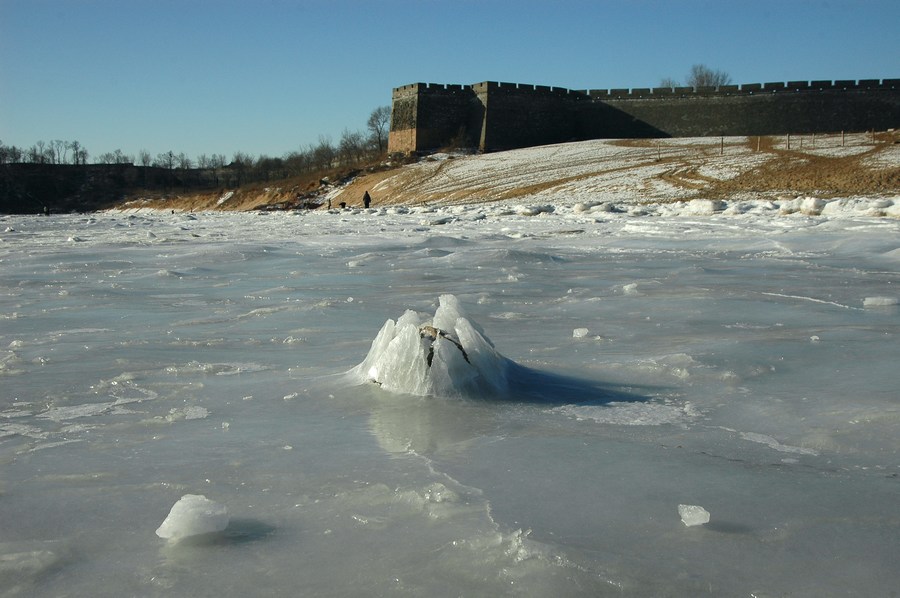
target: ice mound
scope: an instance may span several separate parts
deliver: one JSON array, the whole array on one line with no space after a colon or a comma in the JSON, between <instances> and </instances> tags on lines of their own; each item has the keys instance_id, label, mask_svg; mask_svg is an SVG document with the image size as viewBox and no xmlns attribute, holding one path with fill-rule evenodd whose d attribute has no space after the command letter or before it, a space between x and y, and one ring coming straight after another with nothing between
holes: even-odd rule
<instances>
[{"instance_id":1,"label":"ice mound","mask_svg":"<svg viewBox=\"0 0 900 598\"><path fill-rule=\"evenodd\" d=\"M865 308L876 307L888 307L900 304L900 298L894 297L882 297L866 297L863 303Z\"/></svg>"},{"instance_id":2,"label":"ice mound","mask_svg":"<svg viewBox=\"0 0 900 598\"><path fill-rule=\"evenodd\" d=\"M210 500L202 495L185 494L180 500L175 503L167 517L156 531L157 536L175 542L193 536L223 531L229 525L229 516L225 506Z\"/></svg>"},{"instance_id":3,"label":"ice mound","mask_svg":"<svg viewBox=\"0 0 900 598\"><path fill-rule=\"evenodd\" d=\"M687 202L682 211L682 215L697 216L709 216L723 211L726 207L726 203L721 200L699 199L695 199Z\"/></svg>"},{"instance_id":4,"label":"ice mound","mask_svg":"<svg viewBox=\"0 0 900 598\"><path fill-rule=\"evenodd\" d=\"M701 506L680 504L678 506L678 512L683 523L688 527L706 524L710 519L710 515L708 511Z\"/></svg>"},{"instance_id":5,"label":"ice mound","mask_svg":"<svg viewBox=\"0 0 900 598\"><path fill-rule=\"evenodd\" d=\"M465 317L455 296L446 294L439 297L439 306L432 317L408 309L397 321L388 319L375 338L364 361L349 373L361 382L374 382L387 391L423 396L474 396L503 393L507 388L507 372L509 361L496 351L492 343L483 333L480 328Z\"/></svg>"}]
</instances>

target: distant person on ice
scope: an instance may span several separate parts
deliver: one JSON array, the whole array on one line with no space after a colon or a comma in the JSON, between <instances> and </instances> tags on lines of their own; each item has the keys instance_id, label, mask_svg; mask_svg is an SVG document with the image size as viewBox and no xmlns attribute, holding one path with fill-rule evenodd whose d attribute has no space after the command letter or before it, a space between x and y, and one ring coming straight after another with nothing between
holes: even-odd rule
<instances>
[{"instance_id":1,"label":"distant person on ice","mask_svg":"<svg viewBox=\"0 0 900 598\"><path fill-rule=\"evenodd\" d=\"M363 201L365 209L366 208L370 208L371 198L368 191L366 191L363 197Z\"/></svg>"}]
</instances>

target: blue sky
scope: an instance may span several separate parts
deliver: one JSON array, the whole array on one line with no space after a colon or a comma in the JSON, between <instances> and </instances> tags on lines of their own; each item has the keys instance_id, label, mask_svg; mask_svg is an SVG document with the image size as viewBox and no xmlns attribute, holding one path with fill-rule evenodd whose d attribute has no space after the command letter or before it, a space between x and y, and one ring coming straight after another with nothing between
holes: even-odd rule
<instances>
[{"instance_id":1,"label":"blue sky","mask_svg":"<svg viewBox=\"0 0 900 598\"><path fill-rule=\"evenodd\" d=\"M900 3L896 0L747 0L615 1L385 0L0 0L0 142L23 147L55 139L81 142L93 156L119 149L133 155L145 148L153 155L170 150L193 157L202 153L231 155L238 151L276 156L314 144L323 136L337 144L343 130L362 130L372 109L390 103L392 88L414 82L473 83L487 80L542 84L576 89L656 86L664 76L680 79L698 62L729 73L735 83L823 79L900 78Z\"/></svg>"}]
</instances>

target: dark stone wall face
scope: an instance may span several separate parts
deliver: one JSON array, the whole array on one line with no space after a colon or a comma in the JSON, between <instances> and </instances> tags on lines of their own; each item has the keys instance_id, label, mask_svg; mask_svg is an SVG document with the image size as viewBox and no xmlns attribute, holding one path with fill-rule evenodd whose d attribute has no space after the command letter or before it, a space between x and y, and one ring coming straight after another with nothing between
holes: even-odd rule
<instances>
[{"instance_id":1,"label":"dark stone wall face","mask_svg":"<svg viewBox=\"0 0 900 598\"><path fill-rule=\"evenodd\" d=\"M708 136L713 135L753 135L827 133L846 131L884 130L900 125L900 95L895 92L824 91L820 92L805 92L765 93L749 95L674 98L663 100L606 100L606 105L620 113L611 118L607 114L597 114L591 125L598 137Z\"/></svg>"},{"instance_id":2,"label":"dark stone wall face","mask_svg":"<svg viewBox=\"0 0 900 598\"><path fill-rule=\"evenodd\" d=\"M578 121L575 117L575 102L565 97L546 96L534 93L513 91L508 93L501 89L489 91L486 109L487 116L483 136L482 150L500 150L570 141L579 139Z\"/></svg>"},{"instance_id":3,"label":"dark stone wall face","mask_svg":"<svg viewBox=\"0 0 900 598\"><path fill-rule=\"evenodd\" d=\"M417 108L418 98L414 95L399 96L395 96L392 102L391 122L390 131L400 131L410 129L415 129L417 125Z\"/></svg>"},{"instance_id":4,"label":"dark stone wall face","mask_svg":"<svg viewBox=\"0 0 900 598\"><path fill-rule=\"evenodd\" d=\"M388 139L388 152L397 152L408 153L416 150L417 131L418 91L412 92L404 88L404 89L394 91L392 100L391 121Z\"/></svg>"},{"instance_id":5,"label":"dark stone wall face","mask_svg":"<svg viewBox=\"0 0 900 598\"><path fill-rule=\"evenodd\" d=\"M473 147L478 144L478 132L482 126L483 108L470 88L456 85L415 84L396 89L393 95L389 147L389 152L410 152L439 149L452 142L456 142Z\"/></svg>"},{"instance_id":6,"label":"dark stone wall face","mask_svg":"<svg viewBox=\"0 0 900 598\"><path fill-rule=\"evenodd\" d=\"M492 151L586 139L683 137L690 136L796 134L883 130L900 126L900 83L896 80L875 81L801 82L754 84L713 89L622 89L577 92L556 88L488 82L467 86L415 84L394 90L389 150L409 152L438 149L452 143Z\"/></svg>"},{"instance_id":7,"label":"dark stone wall face","mask_svg":"<svg viewBox=\"0 0 900 598\"><path fill-rule=\"evenodd\" d=\"M579 128L583 139L620 138L653 138L668 137L672 135L657 127L664 116L673 116L665 112L656 119L648 119L657 122L657 126L640 118L647 116L636 111L633 113L603 101L593 101L583 103L578 107L577 116ZM650 100L657 103L645 112L648 112L659 105L660 100Z\"/></svg>"},{"instance_id":8,"label":"dark stone wall face","mask_svg":"<svg viewBox=\"0 0 900 598\"><path fill-rule=\"evenodd\" d=\"M477 134L472 130L472 113L478 111L478 102L471 90L466 92L426 94L420 95L419 110L419 136L416 150L421 150L442 148L453 142L474 146L477 142ZM481 126L480 119L477 119L477 127Z\"/></svg>"}]
</instances>

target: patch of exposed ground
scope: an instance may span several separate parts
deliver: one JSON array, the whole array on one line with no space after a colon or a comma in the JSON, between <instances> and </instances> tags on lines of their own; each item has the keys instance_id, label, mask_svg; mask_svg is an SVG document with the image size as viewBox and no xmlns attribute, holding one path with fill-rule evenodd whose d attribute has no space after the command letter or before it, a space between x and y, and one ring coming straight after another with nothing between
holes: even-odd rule
<instances>
[{"instance_id":1,"label":"patch of exposed ground","mask_svg":"<svg viewBox=\"0 0 900 598\"><path fill-rule=\"evenodd\" d=\"M814 194L821 197L837 197L851 195L896 193L900 188L900 165L889 160L882 163L877 160L879 154L887 153L899 141L897 133L884 133L874 139L870 147L859 148L857 152L844 155L839 152L835 155L817 153L813 138L808 138L806 149L797 147L801 140L794 139L794 149L788 149L784 140L768 137L760 138L758 146L755 137L747 142L754 150L759 147L760 151L772 153L773 159L727 180L711 181L704 193L711 196L728 197L736 193L751 192L787 192L799 194ZM819 139L819 147L830 143L834 148L845 146L836 146L836 138Z\"/></svg>"},{"instance_id":2,"label":"patch of exposed ground","mask_svg":"<svg viewBox=\"0 0 900 598\"><path fill-rule=\"evenodd\" d=\"M718 183L719 181L711 177L703 175L699 173L700 166L696 164L685 163L681 163L658 175L661 180L673 186L700 191L707 189L710 185Z\"/></svg>"}]
</instances>

